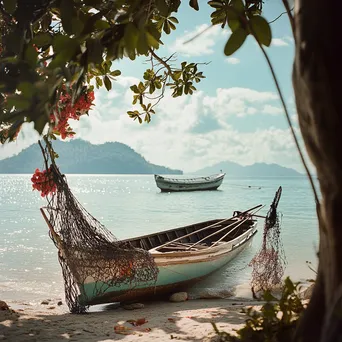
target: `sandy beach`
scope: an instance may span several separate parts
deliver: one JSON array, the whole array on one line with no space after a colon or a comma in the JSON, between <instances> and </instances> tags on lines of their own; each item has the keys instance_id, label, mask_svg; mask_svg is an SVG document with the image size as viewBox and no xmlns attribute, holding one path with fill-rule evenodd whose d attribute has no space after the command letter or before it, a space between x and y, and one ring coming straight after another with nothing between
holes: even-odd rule
<instances>
[{"instance_id":1,"label":"sandy beach","mask_svg":"<svg viewBox=\"0 0 342 342\"><path fill-rule=\"evenodd\" d=\"M260 305L260 302L242 301L227 299L203 299L201 300L190 300L178 303L166 302L155 302L145 303L143 308L134 310L127 310L116 305L93 307L86 315L76 315L70 314L65 304L57 305L58 300L52 300L47 304L7 302L11 310L0 311L0 340L15 341L99 341L103 342L114 341L168 341L172 339L180 341L215 341L215 333L212 326L212 322L216 323L218 328L228 332L232 332L244 323L245 316L241 311L243 307L254 305ZM132 320L140 323L146 321L143 325L134 326Z\"/></svg>"}]
</instances>

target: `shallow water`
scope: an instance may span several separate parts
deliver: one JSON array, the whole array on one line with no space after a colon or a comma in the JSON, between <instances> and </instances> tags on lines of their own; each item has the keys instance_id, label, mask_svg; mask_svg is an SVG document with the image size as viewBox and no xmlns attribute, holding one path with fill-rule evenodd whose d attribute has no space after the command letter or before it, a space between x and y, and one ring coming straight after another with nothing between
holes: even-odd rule
<instances>
[{"instance_id":1,"label":"shallow water","mask_svg":"<svg viewBox=\"0 0 342 342\"><path fill-rule=\"evenodd\" d=\"M279 185L283 186L283 193L278 207L282 214L282 239L287 259L286 275L290 275L295 280L304 280L315 276L306 265L306 261L316 262L316 250L318 238L318 228L313 197L306 178L226 178L218 191L173 193L161 193L155 184L153 175L68 175L69 184L75 195L88 211L111 230L120 239L168 229L210 219L230 217L234 210L244 210L259 204L267 205L259 214L265 215ZM59 297L63 295L63 281L55 247L48 235L47 227L38 209L46 203L37 193L32 191L30 175L0 175L0 183L2 191L0 202L0 296L1 300L37 300L48 297ZM196 292L208 287L213 290L226 289L238 289L238 294L246 295L251 271L248 263L260 247L263 223L260 218L258 234L254 238L253 245L238 256L231 264L200 283L191 291Z\"/></svg>"}]
</instances>

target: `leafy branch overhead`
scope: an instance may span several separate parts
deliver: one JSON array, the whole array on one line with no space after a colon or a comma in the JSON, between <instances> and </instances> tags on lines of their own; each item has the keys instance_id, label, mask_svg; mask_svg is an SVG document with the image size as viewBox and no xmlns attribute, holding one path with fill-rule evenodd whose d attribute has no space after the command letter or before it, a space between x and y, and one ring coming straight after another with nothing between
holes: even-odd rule
<instances>
[{"instance_id":1,"label":"leafy branch overhead","mask_svg":"<svg viewBox=\"0 0 342 342\"><path fill-rule=\"evenodd\" d=\"M182 0L30 0L0 0L0 141L14 140L24 122L33 122L36 130L41 134L47 125L52 133L60 122L70 117L78 120L80 115L87 113L91 104L83 101L92 98L92 85L98 88L104 87L110 92L112 84L121 73L115 66L115 62L124 58L134 60L139 56L146 56L152 65L144 73L142 82L131 87L133 94L133 103L140 106L141 110L128 111L128 115L134 119L149 122L155 111L155 107L163 97L166 89L171 89L173 97L191 94L196 90L195 84L205 77L198 69L199 64L185 61L178 66L174 65L176 61L174 57L164 58L157 55L157 51L163 43L162 34L168 35L177 28L178 20L176 15ZM232 31L225 48L226 55L233 53L243 42L248 34L253 34L261 44L269 46L271 34L268 25L260 15L262 2L247 0L220 0L207 2L214 10L212 17L213 25L229 26ZM85 105L76 112L71 113L70 108L76 103ZM199 10L199 1L192 0L188 3L194 10ZM61 112L68 110L70 114L62 116Z\"/></svg>"}]
</instances>

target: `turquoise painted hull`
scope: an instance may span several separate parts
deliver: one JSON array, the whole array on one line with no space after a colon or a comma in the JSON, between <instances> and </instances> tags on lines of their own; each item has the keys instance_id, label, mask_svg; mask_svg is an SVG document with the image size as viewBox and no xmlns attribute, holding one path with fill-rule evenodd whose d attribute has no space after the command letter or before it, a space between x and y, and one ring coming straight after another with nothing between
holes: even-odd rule
<instances>
[{"instance_id":1,"label":"turquoise painted hull","mask_svg":"<svg viewBox=\"0 0 342 342\"><path fill-rule=\"evenodd\" d=\"M256 229L244 237L240 237L236 243L228 246L218 247L216 253L214 249L212 254L207 254L203 257L197 257L192 260L184 261L184 258L177 263L173 259L173 263L160 256L161 262L157 256L155 259L159 269L159 273L156 283L145 283L139 284L133 287L129 284L121 284L121 286L109 286L103 282L99 281L95 282L89 282L80 286L81 294L78 301L85 305L91 305L112 302L120 302L134 300L141 298L146 299L160 294L174 292L185 288L204 278L215 271L221 268L232 260L243 250L250 245ZM103 294L99 297L97 289L101 289Z\"/></svg>"}]
</instances>

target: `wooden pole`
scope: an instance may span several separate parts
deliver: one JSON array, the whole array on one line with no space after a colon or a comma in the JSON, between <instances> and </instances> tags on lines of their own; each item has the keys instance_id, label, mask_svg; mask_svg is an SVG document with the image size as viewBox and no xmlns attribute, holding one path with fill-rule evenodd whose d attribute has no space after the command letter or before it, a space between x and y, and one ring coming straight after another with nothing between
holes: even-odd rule
<instances>
[{"instance_id":1,"label":"wooden pole","mask_svg":"<svg viewBox=\"0 0 342 342\"><path fill-rule=\"evenodd\" d=\"M189 250L193 247L194 247L200 243L204 241L210 237L211 237L227 229L228 228L233 226L239 222L240 221L236 221L232 223L227 226L224 227L217 231L216 231L213 233L203 238L195 243L191 246L186 249Z\"/></svg>"},{"instance_id":2,"label":"wooden pole","mask_svg":"<svg viewBox=\"0 0 342 342\"><path fill-rule=\"evenodd\" d=\"M56 242L59 247L60 249L62 245L62 242L58 234L56 233L51 224L45 213L44 208L40 208L42 215L46 222L48 226L50 231L53 238Z\"/></svg>"},{"instance_id":3,"label":"wooden pole","mask_svg":"<svg viewBox=\"0 0 342 342\"><path fill-rule=\"evenodd\" d=\"M212 248L213 247L221 241L227 236L235 230L245 222L249 218L247 218L239 224L228 232L222 237L211 245L208 249ZM261 208L259 208L259 209L254 212L258 212ZM254 216L253 213L252 215Z\"/></svg>"},{"instance_id":4,"label":"wooden pole","mask_svg":"<svg viewBox=\"0 0 342 342\"><path fill-rule=\"evenodd\" d=\"M241 222L237 221L232 224L225 227L224 227L218 231L217 231L213 233L208 236L205 237L199 241L195 243L192 247L196 246L196 245L210 237L216 235L221 232L232 226L236 224L238 224L238 225L229 231L225 236L233 231L248 220L248 218L246 218ZM256 212L262 209L265 206L263 206L259 208L255 211ZM254 216L254 213L249 215ZM220 241L223 239L221 238L219 241ZM215 242L213 245L214 245L217 243ZM209 248L212 247L211 245ZM190 249L189 247L188 249Z\"/></svg>"}]
</instances>

